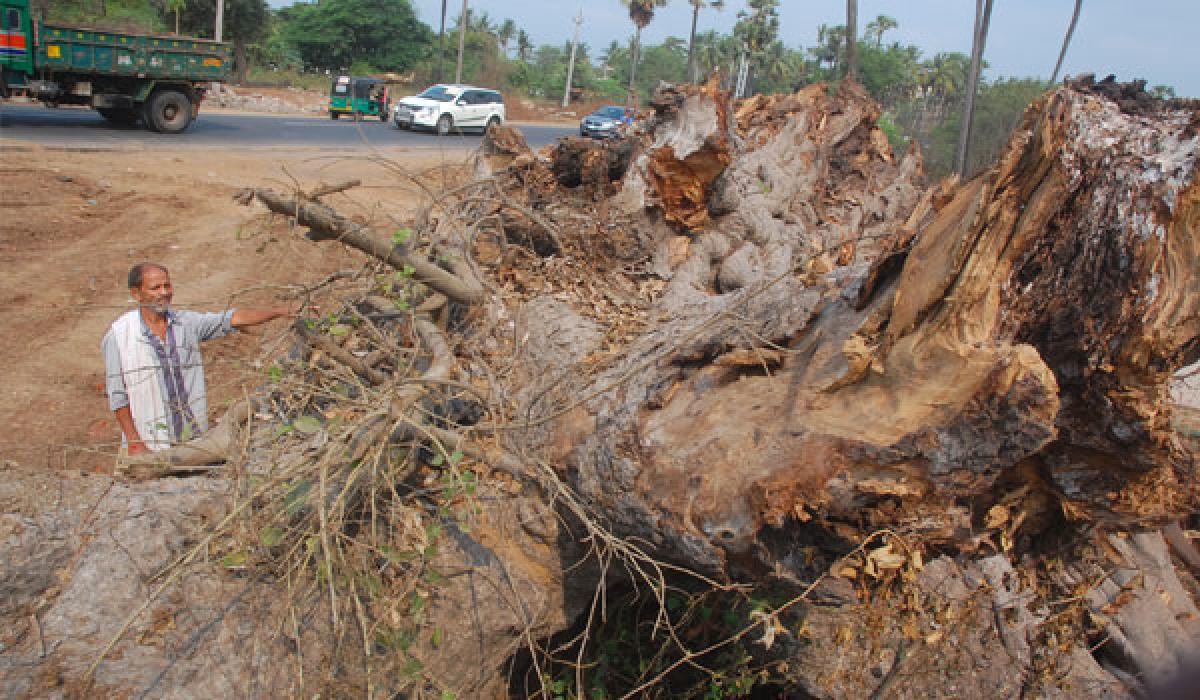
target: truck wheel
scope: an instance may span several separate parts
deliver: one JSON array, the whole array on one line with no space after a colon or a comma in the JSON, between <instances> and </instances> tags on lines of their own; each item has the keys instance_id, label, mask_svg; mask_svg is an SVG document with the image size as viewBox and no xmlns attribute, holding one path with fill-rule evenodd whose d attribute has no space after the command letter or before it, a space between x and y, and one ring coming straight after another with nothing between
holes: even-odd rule
<instances>
[{"instance_id":1,"label":"truck wheel","mask_svg":"<svg viewBox=\"0 0 1200 700\"><path fill-rule=\"evenodd\" d=\"M137 124L139 116L136 110L131 108L98 108L96 111L108 122L115 126L131 127Z\"/></svg>"},{"instance_id":2,"label":"truck wheel","mask_svg":"<svg viewBox=\"0 0 1200 700\"><path fill-rule=\"evenodd\" d=\"M190 124L193 112L190 100L182 93L172 90L164 90L154 94L146 104L145 109L144 120L148 128L161 133L176 134L185 130Z\"/></svg>"},{"instance_id":3,"label":"truck wheel","mask_svg":"<svg viewBox=\"0 0 1200 700\"><path fill-rule=\"evenodd\" d=\"M333 120L338 120L340 116L340 113L336 112L330 112L330 118Z\"/></svg>"},{"instance_id":4,"label":"truck wheel","mask_svg":"<svg viewBox=\"0 0 1200 700\"><path fill-rule=\"evenodd\" d=\"M449 114L445 114L438 118L436 125L436 133L440 136L444 136L449 133L453 126L453 119Z\"/></svg>"}]
</instances>

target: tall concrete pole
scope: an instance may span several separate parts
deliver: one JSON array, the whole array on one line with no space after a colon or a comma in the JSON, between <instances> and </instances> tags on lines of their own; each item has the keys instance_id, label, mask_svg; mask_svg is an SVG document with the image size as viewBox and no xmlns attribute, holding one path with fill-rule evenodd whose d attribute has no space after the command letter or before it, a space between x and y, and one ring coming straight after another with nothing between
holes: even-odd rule
<instances>
[{"instance_id":1,"label":"tall concrete pole","mask_svg":"<svg viewBox=\"0 0 1200 700\"><path fill-rule=\"evenodd\" d=\"M216 0L216 13L214 37L217 42L222 42L223 17L224 0Z\"/></svg>"},{"instance_id":2,"label":"tall concrete pole","mask_svg":"<svg viewBox=\"0 0 1200 700\"><path fill-rule=\"evenodd\" d=\"M565 88L562 103L562 107L566 108L569 103L569 98L572 85L573 71L580 35L580 30L583 20L582 9L580 9L577 15L573 20L576 26L571 49Z\"/></svg>"},{"instance_id":3,"label":"tall concrete pole","mask_svg":"<svg viewBox=\"0 0 1200 700\"><path fill-rule=\"evenodd\" d=\"M463 0L462 12L460 16L458 46L458 52L455 79L455 84L462 84L462 79L463 59L464 55L466 26L467 20L468 0Z\"/></svg>"}]
</instances>

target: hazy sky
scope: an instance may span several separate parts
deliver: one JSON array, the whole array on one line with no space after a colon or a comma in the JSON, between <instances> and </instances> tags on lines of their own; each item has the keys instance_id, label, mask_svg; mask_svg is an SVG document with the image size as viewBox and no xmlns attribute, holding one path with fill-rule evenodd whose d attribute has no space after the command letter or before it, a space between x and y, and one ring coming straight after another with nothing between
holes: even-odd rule
<instances>
[{"instance_id":1,"label":"hazy sky","mask_svg":"<svg viewBox=\"0 0 1200 700\"><path fill-rule=\"evenodd\" d=\"M1171 84L1181 96L1200 96L1200 43L1195 36L1200 25L1200 3L1196 0L1086 0L1063 70L1068 75L1092 71L1100 77L1113 72L1122 80L1145 78L1150 84ZM1073 0L995 0L985 58L990 66L985 77L1050 77L1073 6ZM584 1L578 0L468 0L471 7L495 20L510 18L528 32L535 44L558 43L571 38L575 13L583 11L582 39L596 57L612 40L627 41L634 28L619 0ZM859 29L881 13L896 19L900 28L884 36L885 40L917 45L927 58L940 50L969 53L975 3L970 0L859 0ZM844 24L844 0L783 0L780 4L781 39L792 48L814 45L819 24ZM687 0L670 0L643 32L644 42L658 43L669 34L687 39L692 9ZM730 31L745 0L728 0L724 11L702 10L698 30ZM420 19L437 31L442 0L412 0ZM461 0L448 0L448 16L461 12Z\"/></svg>"}]
</instances>

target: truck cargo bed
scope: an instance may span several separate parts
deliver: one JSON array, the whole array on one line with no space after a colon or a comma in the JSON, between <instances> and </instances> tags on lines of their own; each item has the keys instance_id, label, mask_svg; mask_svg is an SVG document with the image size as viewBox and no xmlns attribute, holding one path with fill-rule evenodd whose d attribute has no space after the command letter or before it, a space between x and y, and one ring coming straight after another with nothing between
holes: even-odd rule
<instances>
[{"instance_id":1,"label":"truck cargo bed","mask_svg":"<svg viewBox=\"0 0 1200 700\"><path fill-rule=\"evenodd\" d=\"M167 37L119 33L43 24L38 49L38 63L45 71L68 73L78 72L144 78L173 79L187 81L221 81L228 77L232 63L232 51L229 45L208 40L185 37Z\"/></svg>"}]
</instances>

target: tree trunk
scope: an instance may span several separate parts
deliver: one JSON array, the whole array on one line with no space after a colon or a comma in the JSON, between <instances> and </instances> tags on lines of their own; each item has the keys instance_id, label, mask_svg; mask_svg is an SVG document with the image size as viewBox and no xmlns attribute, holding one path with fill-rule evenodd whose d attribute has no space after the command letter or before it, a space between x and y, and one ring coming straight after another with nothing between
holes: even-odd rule
<instances>
[{"instance_id":1,"label":"tree trunk","mask_svg":"<svg viewBox=\"0 0 1200 700\"><path fill-rule=\"evenodd\" d=\"M1072 16L1054 69L1050 81L1051 86L1056 83L1071 41L1081 10L1082 0L1075 0Z\"/></svg>"},{"instance_id":2,"label":"tree trunk","mask_svg":"<svg viewBox=\"0 0 1200 700\"><path fill-rule=\"evenodd\" d=\"M249 67L245 41L240 38L235 37L233 43L234 43L235 63L235 79L238 85L244 85L247 79L247 75Z\"/></svg>"},{"instance_id":3,"label":"tree trunk","mask_svg":"<svg viewBox=\"0 0 1200 700\"><path fill-rule=\"evenodd\" d=\"M682 697L711 658L702 649L719 616L680 621L670 595L699 590L755 600L754 614L712 638L718 652L737 648L751 659L721 671L759 670L795 697L977 697L1140 696L1184 667L1200 640L1194 585L1158 531L1198 512L1197 462L1174 427L1166 388L1175 372L1200 357L1200 213L1195 104L1151 100L1138 85L1073 83L1036 101L993 168L971 181L924 188L919 153L896 157L878 123L880 109L850 80L835 95L819 84L790 95L759 95L735 104L713 84L656 90L644 137L617 188L610 180L626 152L569 139L543 159L508 126L488 131L473 180L440 195L412 218L413 239L386 237L313 200L321 193L249 193L317 240L347 244L379 261L357 298L296 330L304 343L254 419L232 500L249 517L203 530L194 492L210 481L99 488L94 498L66 497L82 514L58 524L20 515L0 542L0 563L21 562L22 576L4 580L3 624L21 629L0 661L23 672L0 677L0 693L17 695L34 671L56 685L86 679L110 694L141 695L170 683L184 696L216 696L218 683L286 696L302 676L407 693L419 668L422 688L459 697L535 696L543 678L584 680L609 652L596 627L619 608L610 593L637 584L646 615L619 632L660 626L646 652L675 654L608 695ZM335 567L315 562L329 536L373 545ZM396 279L419 286L413 310L376 297ZM157 577L148 602L146 581L167 562L194 560L206 575ZM510 684L521 644L532 648L532 690ZM339 529L325 521L340 506L353 516ZM451 409L464 403L480 407L471 419ZM468 471L478 492L455 487ZM409 633L392 651L392 630ZM671 686L671 668L690 669Z\"/></svg>"},{"instance_id":4,"label":"tree trunk","mask_svg":"<svg viewBox=\"0 0 1200 700\"><path fill-rule=\"evenodd\" d=\"M965 175L975 105L992 5L992 0L976 0L976 14L970 66L955 162L955 172L961 176Z\"/></svg>"},{"instance_id":5,"label":"tree trunk","mask_svg":"<svg viewBox=\"0 0 1200 700\"><path fill-rule=\"evenodd\" d=\"M642 28L639 24L636 28L633 45L631 53L630 76L628 88L629 98L633 104L637 104L636 95L636 85L635 81L637 68L640 57L640 37Z\"/></svg>"}]
</instances>

